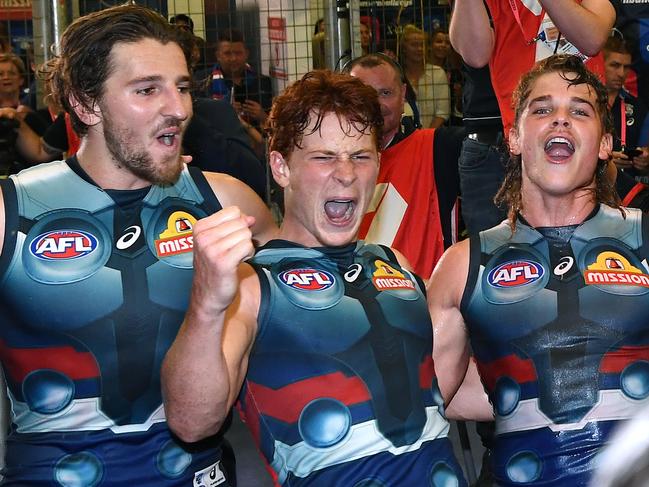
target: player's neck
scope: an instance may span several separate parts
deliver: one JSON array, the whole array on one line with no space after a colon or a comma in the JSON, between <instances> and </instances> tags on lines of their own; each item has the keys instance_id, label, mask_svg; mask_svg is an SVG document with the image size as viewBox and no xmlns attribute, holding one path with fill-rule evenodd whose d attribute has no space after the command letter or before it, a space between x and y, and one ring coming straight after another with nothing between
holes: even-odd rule
<instances>
[{"instance_id":1,"label":"player's neck","mask_svg":"<svg viewBox=\"0 0 649 487\"><path fill-rule=\"evenodd\" d=\"M522 199L523 207L521 214L530 225L534 227L558 227L579 224L586 220L596 206L592 193L588 189L582 188L567 195L559 196L550 195L539 192L524 192Z\"/></svg>"},{"instance_id":2,"label":"player's neck","mask_svg":"<svg viewBox=\"0 0 649 487\"><path fill-rule=\"evenodd\" d=\"M119 190L140 189L151 185L151 183L135 175L127 168L118 166L103 143L103 138L99 141L95 134L90 133L82 138L80 147L76 155L80 166L92 180L102 189L114 189ZM89 128L92 132L93 127Z\"/></svg>"}]
</instances>

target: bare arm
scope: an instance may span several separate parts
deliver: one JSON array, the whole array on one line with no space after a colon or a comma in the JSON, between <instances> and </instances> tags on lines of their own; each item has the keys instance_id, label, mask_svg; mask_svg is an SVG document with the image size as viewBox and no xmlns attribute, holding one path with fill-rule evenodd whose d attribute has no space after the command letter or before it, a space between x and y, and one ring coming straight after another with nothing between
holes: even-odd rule
<instances>
[{"instance_id":1,"label":"bare arm","mask_svg":"<svg viewBox=\"0 0 649 487\"><path fill-rule=\"evenodd\" d=\"M193 442L213 434L219 430L237 395L247 367L247 359L256 331L256 318L259 306L259 283L256 275L250 266L240 263L254 253L250 227L252 220L235 207L229 207L198 221L194 227L194 277L189 307L182 326L162 365L162 389L167 419L171 429L184 441Z\"/></svg>"},{"instance_id":2,"label":"bare arm","mask_svg":"<svg viewBox=\"0 0 649 487\"><path fill-rule=\"evenodd\" d=\"M582 53L589 56L594 56L599 52L605 43L615 22L616 15L614 8L608 0L583 0L580 4L573 0L540 0L547 13L562 34L568 40Z\"/></svg>"},{"instance_id":3,"label":"bare arm","mask_svg":"<svg viewBox=\"0 0 649 487\"><path fill-rule=\"evenodd\" d=\"M278 230L276 225L268 209L264 203L254 191L245 184L235 178L224 174L218 173L204 172L205 175L212 189L215 193L224 207L231 206L238 206L244 214L255 217L255 221L251 228L255 244L259 246L276 237Z\"/></svg>"},{"instance_id":4,"label":"bare arm","mask_svg":"<svg viewBox=\"0 0 649 487\"><path fill-rule=\"evenodd\" d=\"M447 418L452 419L459 420L494 421L493 409L489 401L478 372L475 359L471 356L464 380L450 402L447 405L445 410Z\"/></svg>"},{"instance_id":5,"label":"bare arm","mask_svg":"<svg viewBox=\"0 0 649 487\"><path fill-rule=\"evenodd\" d=\"M449 30L450 41L454 48L469 66L476 68L483 67L488 63L494 48L494 33L491 27L487 8L482 0L455 0Z\"/></svg>"},{"instance_id":6,"label":"bare arm","mask_svg":"<svg viewBox=\"0 0 649 487\"><path fill-rule=\"evenodd\" d=\"M428 285L428 300L434 331L433 356L439 387L446 404L450 406L447 413L458 419L490 419L492 410L483 388L475 373L475 368L470 368L470 353L467 333L460 309L460 304L468 272L469 256L469 241L465 240L449 248L435 268ZM457 401L453 400L457 394Z\"/></svg>"},{"instance_id":7,"label":"bare arm","mask_svg":"<svg viewBox=\"0 0 649 487\"><path fill-rule=\"evenodd\" d=\"M17 120L20 124L17 130L16 147L19 154L26 160L33 164L43 162L52 161L55 157L46 152L43 147L40 136L28 125L25 118L30 109L20 107L17 109L7 107L0 109L0 117Z\"/></svg>"}]
</instances>

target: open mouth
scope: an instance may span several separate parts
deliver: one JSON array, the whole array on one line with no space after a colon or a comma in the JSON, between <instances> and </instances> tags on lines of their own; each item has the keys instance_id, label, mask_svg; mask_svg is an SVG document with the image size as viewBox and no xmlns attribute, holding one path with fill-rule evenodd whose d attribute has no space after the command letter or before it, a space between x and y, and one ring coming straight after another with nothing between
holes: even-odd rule
<instances>
[{"instance_id":1,"label":"open mouth","mask_svg":"<svg viewBox=\"0 0 649 487\"><path fill-rule=\"evenodd\" d=\"M328 200L324 205L324 209L328 219L335 223L345 223L351 219L354 213L355 205L355 201L346 199L336 199L332 200Z\"/></svg>"},{"instance_id":2,"label":"open mouth","mask_svg":"<svg viewBox=\"0 0 649 487\"><path fill-rule=\"evenodd\" d=\"M157 137L159 141L160 141L166 146L170 147L174 145L176 134L174 133L166 133Z\"/></svg>"},{"instance_id":3,"label":"open mouth","mask_svg":"<svg viewBox=\"0 0 649 487\"><path fill-rule=\"evenodd\" d=\"M545 152L551 159L561 161L566 159L573 155L575 151L573 143L565 137L553 137L546 142L544 149Z\"/></svg>"}]
</instances>

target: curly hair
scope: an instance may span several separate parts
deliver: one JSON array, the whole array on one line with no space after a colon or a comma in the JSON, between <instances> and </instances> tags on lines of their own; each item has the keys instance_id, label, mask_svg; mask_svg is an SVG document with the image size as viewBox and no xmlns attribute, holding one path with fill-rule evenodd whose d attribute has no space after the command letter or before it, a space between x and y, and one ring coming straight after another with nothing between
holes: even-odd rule
<instances>
[{"instance_id":1,"label":"curly hair","mask_svg":"<svg viewBox=\"0 0 649 487\"><path fill-rule=\"evenodd\" d=\"M275 98L270 114L266 123L266 130L270 138L269 149L280 153L287 160L295 147L299 148L303 137L320 130L323 118L329 113L335 113L340 119L348 122L348 130L355 129L361 132L371 131L377 150L380 150L380 143L382 136L383 119L376 90L356 78L327 70L315 70L307 74L300 80L289 86L282 94Z\"/></svg>"},{"instance_id":2,"label":"curly hair","mask_svg":"<svg viewBox=\"0 0 649 487\"><path fill-rule=\"evenodd\" d=\"M596 99L595 106L601 125L603 133L608 134L613 133L613 125L608 107L608 95L606 89L597 76L586 67L582 60L575 56L562 54L551 56L537 63L530 71L523 75L513 95L513 104L515 111L514 127L518 127L522 114L525 109L532 90L536 82L541 76L551 73L557 73L571 86L586 84L593 90ZM523 209L522 196L522 161L520 155L511 154L506 168L504 181L494 199L497 205L507 207L510 224L515 228L516 216ZM598 159L595 175L595 187L590 190L596 203L602 203L615 208L620 208L620 201L614 186L606 174L607 170L608 159Z\"/></svg>"},{"instance_id":3,"label":"curly hair","mask_svg":"<svg viewBox=\"0 0 649 487\"><path fill-rule=\"evenodd\" d=\"M135 5L128 4L113 7L81 17L72 23L63 33L60 44L60 51L40 71L51 89L50 100L59 108L64 110L70 114L72 125L79 135L85 135L89 127L79 119L75 111L77 104L88 111L93 111L95 104L104 94L104 84L115 68L111 55L114 45L118 43L135 43L144 39L154 39L165 45L170 42L178 44L183 50L188 67L191 59L191 48L183 38L180 30L169 24L165 18L153 10Z\"/></svg>"}]
</instances>

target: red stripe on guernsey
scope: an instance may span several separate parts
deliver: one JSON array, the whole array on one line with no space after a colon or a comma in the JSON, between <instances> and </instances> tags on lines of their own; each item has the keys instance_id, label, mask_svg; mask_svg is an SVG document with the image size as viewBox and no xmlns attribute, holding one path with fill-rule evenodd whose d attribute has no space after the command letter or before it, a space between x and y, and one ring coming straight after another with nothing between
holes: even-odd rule
<instances>
[{"instance_id":1,"label":"red stripe on guernsey","mask_svg":"<svg viewBox=\"0 0 649 487\"><path fill-rule=\"evenodd\" d=\"M31 349L23 348L12 348L7 346L4 341L0 340L0 354L4 368L14 382L21 383L29 372L41 369L52 369L64 374L73 380L95 378L100 375L99 369L93 355L88 352L80 352L69 346Z\"/></svg>"},{"instance_id":2,"label":"red stripe on guernsey","mask_svg":"<svg viewBox=\"0 0 649 487\"><path fill-rule=\"evenodd\" d=\"M601 373L619 373L629 364L639 360L649 361L649 348L645 346L639 347L626 346L610 352L606 353L602 359L599 369Z\"/></svg>"},{"instance_id":3,"label":"red stripe on guernsey","mask_svg":"<svg viewBox=\"0 0 649 487\"><path fill-rule=\"evenodd\" d=\"M533 363L530 359L522 359L513 354L490 362L483 362L477 361L477 364L481 378L489 391L494 390L496 382L501 376L507 376L513 379L517 384L535 381L537 376Z\"/></svg>"},{"instance_id":4,"label":"red stripe on guernsey","mask_svg":"<svg viewBox=\"0 0 649 487\"><path fill-rule=\"evenodd\" d=\"M420 365L419 370L419 384L422 389L430 389L433 379L436 375L435 373L433 361L432 356L427 356L424 360Z\"/></svg>"},{"instance_id":5,"label":"red stripe on guernsey","mask_svg":"<svg viewBox=\"0 0 649 487\"><path fill-rule=\"evenodd\" d=\"M274 469L269 465L264 455L259 448L260 444L259 418L250 406L246 411L241 405L241 401L237 401L236 406L240 417L243 423L247 426L253 437L254 441L258 448L259 456L263 462L264 466L272 479L274 486L279 487L278 476ZM248 390L246 390L245 399L246 404L250 404L252 399L249 394Z\"/></svg>"},{"instance_id":6,"label":"red stripe on guernsey","mask_svg":"<svg viewBox=\"0 0 649 487\"><path fill-rule=\"evenodd\" d=\"M331 374L315 377L293 383L276 390L253 382L248 382L248 390L249 396L246 401L253 399L255 406L263 405L265 409L260 409L260 414L266 415L288 423L296 422L302 410L309 402L323 396L323 391L327 391L327 397L336 399L347 405L365 402L370 400L370 395L365 385L359 377L347 377L339 371Z\"/></svg>"}]
</instances>

